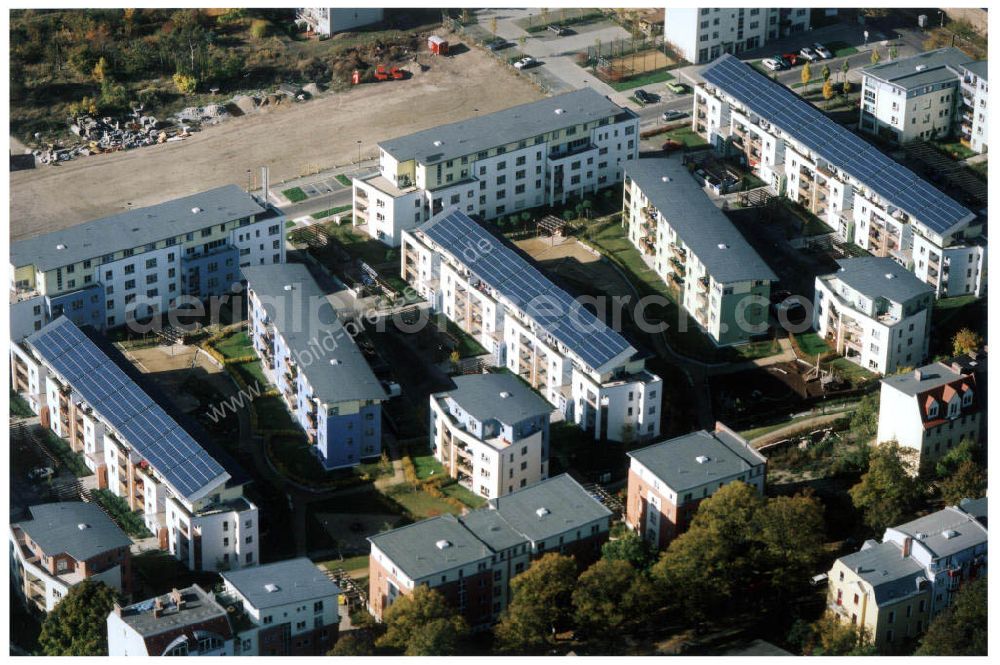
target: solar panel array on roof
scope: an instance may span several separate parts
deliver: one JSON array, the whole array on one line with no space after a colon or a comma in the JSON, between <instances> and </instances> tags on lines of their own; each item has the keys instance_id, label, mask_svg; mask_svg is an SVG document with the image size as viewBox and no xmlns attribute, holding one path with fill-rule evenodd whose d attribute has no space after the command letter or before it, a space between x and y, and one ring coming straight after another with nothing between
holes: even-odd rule
<instances>
[{"instance_id":1,"label":"solar panel array on roof","mask_svg":"<svg viewBox=\"0 0 1000 665\"><path fill-rule=\"evenodd\" d=\"M581 304L555 285L537 269L494 237L464 213L456 210L443 212L418 229L462 262L473 273L535 321L538 326L573 352L592 368L599 368L626 351L635 352L634 348L618 333L608 327Z\"/></svg>"},{"instance_id":2,"label":"solar panel array on roof","mask_svg":"<svg viewBox=\"0 0 1000 665\"><path fill-rule=\"evenodd\" d=\"M126 439L135 452L147 461L179 493L186 498L193 497L210 482L224 480L229 476L225 469L151 399L69 319L63 316L27 338L26 342L57 372L62 375L92 408Z\"/></svg>"},{"instance_id":3,"label":"solar panel array on roof","mask_svg":"<svg viewBox=\"0 0 1000 665\"><path fill-rule=\"evenodd\" d=\"M775 125L837 168L851 175L888 202L900 208L935 232L943 235L972 216L970 211L903 166L834 121L784 86L772 81L730 54L725 54L710 65L700 74L704 79L738 100L754 113Z\"/></svg>"}]
</instances>

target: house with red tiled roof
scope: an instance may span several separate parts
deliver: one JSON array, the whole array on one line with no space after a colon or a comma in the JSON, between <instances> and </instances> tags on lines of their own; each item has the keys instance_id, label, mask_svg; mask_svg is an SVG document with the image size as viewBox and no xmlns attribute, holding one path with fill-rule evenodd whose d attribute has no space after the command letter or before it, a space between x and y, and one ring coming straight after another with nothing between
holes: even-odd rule
<instances>
[{"instance_id":1,"label":"house with red tiled roof","mask_svg":"<svg viewBox=\"0 0 1000 665\"><path fill-rule=\"evenodd\" d=\"M985 404L974 371L962 364L938 362L915 369L910 372L885 378L881 383L880 408L877 439L879 443L895 440L902 446L917 451L920 465L935 461L967 437L979 443L984 432Z\"/></svg>"}]
</instances>

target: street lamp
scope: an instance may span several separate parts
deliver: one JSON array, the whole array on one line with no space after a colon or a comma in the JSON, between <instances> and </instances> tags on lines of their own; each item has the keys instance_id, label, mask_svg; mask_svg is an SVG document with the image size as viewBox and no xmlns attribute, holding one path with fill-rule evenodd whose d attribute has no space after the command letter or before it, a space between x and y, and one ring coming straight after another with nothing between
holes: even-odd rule
<instances>
[{"instance_id":1,"label":"street lamp","mask_svg":"<svg viewBox=\"0 0 1000 665\"><path fill-rule=\"evenodd\" d=\"M356 142L358 146L358 158L357 162L360 167L361 159L361 148L362 142L361 140L357 140Z\"/></svg>"}]
</instances>

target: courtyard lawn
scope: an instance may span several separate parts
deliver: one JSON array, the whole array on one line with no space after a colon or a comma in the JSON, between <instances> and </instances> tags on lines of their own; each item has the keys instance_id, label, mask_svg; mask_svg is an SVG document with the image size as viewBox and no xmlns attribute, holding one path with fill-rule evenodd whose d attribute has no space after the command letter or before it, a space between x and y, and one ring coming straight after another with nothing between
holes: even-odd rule
<instances>
[{"instance_id":1,"label":"courtyard lawn","mask_svg":"<svg viewBox=\"0 0 1000 665\"><path fill-rule=\"evenodd\" d=\"M253 386L256 381L264 391L271 387L269 382L265 376L260 362L255 360L239 363L229 365L234 371L238 373L249 386Z\"/></svg>"},{"instance_id":2,"label":"courtyard lawn","mask_svg":"<svg viewBox=\"0 0 1000 665\"><path fill-rule=\"evenodd\" d=\"M309 481L323 481L326 477L327 473L318 459L312 452L312 447L305 438L289 435L279 435L271 438L270 444L270 452L271 458L280 471L297 478Z\"/></svg>"},{"instance_id":3,"label":"courtyard lawn","mask_svg":"<svg viewBox=\"0 0 1000 665\"><path fill-rule=\"evenodd\" d=\"M661 69L640 74L621 81L607 83L610 87L619 92L639 87L661 83L672 80L675 78L668 69Z\"/></svg>"},{"instance_id":4,"label":"courtyard lawn","mask_svg":"<svg viewBox=\"0 0 1000 665\"><path fill-rule=\"evenodd\" d=\"M215 349L226 358L237 358L255 355L250 338L246 330L241 330L220 340L213 345Z\"/></svg>"},{"instance_id":5,"label":"courtyard lawn","mask_svg":"<svg viewBox=\"0 0 1000 665\"><path fill-rule=\"evenodd\" d=\"M294 188L283 190L282 193L291 203L298 203L307 199L308 197L302 189L298 187L294 187Z\"/></svg>"},{"instance_id":6,"label":"courtyard lawn","mask_svg":"<svg viewBox=\"0 0 1000 665\"><path fill-rule=\"evenodd\" d=\"M843 357L838 357L829 362L829 367L839 373L846 379L855 385L864 383L876 379L877 375L865 369L853 362Z\"/></svg>"},{"instance_id":7,"label":"courtyard lawn","mask_svg":"<svg viewBox=\"0 0 1000 665\"><path fill-rule=\"evenodd\" d=\"M810 331L805 333L795 335L795 339L800 350L805 357L814 361L817 355L821 355L830 352L830 347L815 331Z\"/></svg>"},{"instance_id":8,"label":"courtyard lawn","mask_svg":"<svg viewBox=\"0 0 1000 665\"><path fill-rule=\"evenodd\" d=\"M461 510L444 499L436 498L421 490L412 488L407 484L391 486L385 490L386 496L397 503L415 520L424 519L445 514L460 514Z\"/></svg>"},{"instance_id":9,"label":"courtyard lawn","mask_svg":"<svg viewBox=\"0 0 1000 665\"><path fill-rule=\"evenodd\" d=\"M292 430L298 428L298 424L292 420L283 400L280 396L260 396L253 401L253 407L257 415L258 427L264 426L271 430Z\"/></svg>"},{"instance_id":10,"label":"courtyard lawn","mask_svg":"<svg viewBox=\"0 0 1000 665\"><path fill-rule=\"evenodd\" d=\"M437 477L444 475L445 471L442 465L427 448L416 454L411 453L411 458L414 464L416 475L419 480L424 480L433 477Z\"/></svg>"},{"instance_id":11,"label":"courtyard lawn","mask_svg":"<svg viewBox=\"0 0 1000 665\"><path fill-rule=\"evenodd\" d=\"M486 505L487 499L475 494L459 483L455 482L442 488L442 492L448 496L457 499L471 509L477 509Z\"/></svg>"},{"instance_id":12,"label":"courtyard lawn","mask_svg":"<svg viewBox=\"0 0 1000 665\"><path fill-rule=\"evenodd\" d=\"M339 242L349 254L373 267L389 263L395 264L398 259L398 250L390 248L368 236L354 231L350 224L336 224L330 221L324 227L328 234ZM394 266L398 273L398 265Z\"/></svg>"},{"instance_id":13,"label":"courtyard lawn","mask_svg":"<svg viewBox=\"0 0 1000 665\"><path fill-rule=\"evenodd\" d=\"M460 328L449 319L447 319L447 332L454 337L455 337L458 343L457 350L461 358L480 356L488 352L470 335Z\"/></svg>"},{"instance_id":14,"label":"courtyard lawn","mask_svg":"<svg viewBox=\"0 0 1000 665\"><path fill-rule=\"evenodd\" d=\"M940 141L936 142L932 142L936 148L951 158L958 160L964 160L979 154L970 148L966 146L959 141Z\"/></svg>"},{"instance_id":15,"label":"courtyard lawn","mask_svg":"<svg viewBox=\"0 0 1000 665\"><path fill-rule=\"evenodd\" d=\"M348 572L360 570L367 570L369 567L369 555L365 554L342 559L335 559L319 562L319 564L328 570L342 569Z\"/></svg>"},{"instance_id":16,"label":"courtyard lawn","mask_svg":"<svg viewBox=\"0 0 1000 665\"><path fill-rule=\"evenodd\" d=\"M665 140L669 139L682 144L687 148L695 148L707 145L707 142L700 136L688 125L671 130L659 136Z\"/></svg>"}]
</instances>

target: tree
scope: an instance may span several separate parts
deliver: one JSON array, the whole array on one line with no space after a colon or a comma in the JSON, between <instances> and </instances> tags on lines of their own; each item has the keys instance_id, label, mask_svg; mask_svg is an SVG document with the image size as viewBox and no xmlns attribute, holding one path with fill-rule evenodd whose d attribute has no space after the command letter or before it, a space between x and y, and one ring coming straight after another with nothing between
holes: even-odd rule
<instances>
[{"instance_id":1,"label":"tree","mask_svg":"<svg viewBox=\"0 0 1000 665\"><path fill-rule=\"evenodd\" d=\"M102 56L95 65L93 71L93 79L99 83L104 82L107 75L108 65L106 59Z\"/></svg>"},{"instance_id":2,"label":"tree","mask_svg":"<svg viewBox=\"0 0 1000 665\"><path fill-rule=\"evenodd\" d=\"M898 54L898 50L896 46L891 46L888 51L888 55L890 60L891 61L896 59Z\"/></svg>"},{"instance_id":3,"label":"tree","mask_svg":"<svg viewBox=\"0 0 1000 665\"><path fill-rule=\"evenodd\" d=\"M375 641L376 646L402 650L406 656L444 656L456 654L459 641L467 635L469 630L465 620L457 614L438 591L425 586L419 586L410 594L398 597L386 611L383 618L387 631Z\"/></svg>"},{"instance_id":4,"label":"tree","mask_svg":"<svg viewBox=\"0 0 1000 665\"><path fill-rule=\"evenodd\" d=\"M980 578L966 585L955 597L951 606L932 620L916 652L917 656L987 656L988 614L988 595L987 578Z\"/></svg>"},{"instance_id":5,"label":"tree","mask_svg":"<svg viewBox=\"0 0 1000 665\"><path fill-rule=\"evenodd\" d=\"M179 92L185 95L191 94L197 89L197 80L194 76L185 74L178 72L173 75L173 81L175 86Z\"/></svg>"},{"instance_id":6,"label":"tree","mask_svg":"<svg viewBox=\"0 0 1000 665\"><path fill-rule=\"evenodd\" d=\"M576 625L588 634L606 640L611 640L620 635L625 628L640 622L655 608L657 601L653 586L646 577L625 560L600 559L581 575L572 596Z\"/></svg>"},{"instance_id":7,"label":"tree","mask_svg":"<svg viewBox=\"0 0 1000 665\"><path fill-rule=\"evenodd\" d=\"M512 600L495 629L498 647L503 651L513 653L528 653L538 651L546 646L552 633L568 624L572 610L572 598L577 576L577 566L573 558L552 552L535 561L528 570L511 580Z\"/></svg>"},{"instance_id":8,"label":"tree","mask_svg":"<svg viewBox=\"0 0 1000 665\"><path fill-rule=\"evenodd\" d=\"M574 211L570 209L565 209L562 213L562 217L564 221L569 222L573 221L576 217Z\"/></svg>"},{"instance_id":9,"label":"tree","mask_svg":"<svg viewBox=\"0 0 1000 665\"><path fill-rule=\"evenodd\" d=\"M842 88L843 93L846 97L852 90L852 86L850 82L845 80L843 83Z\"/></svg>"},{"instance_id":10,"label":"tree","mask_svg":"<svg viewBox=\"0 0 1000 665\"><path fill-rule=\"evenodd\" d=\"M656 560L656 552L650 544L632 530L623 536L607 542L602 546L602 558L611 561L626 561L638 570L648 569Z\"/></svg>"},{"instance_id":11,"label":"tree","mask_svg":"<svg viewBox=\"0 0 1000 665\"><path fill-rule=\"evenodd\" d=\"M802 593L804 581L810 578L813 570L824 554L825 529L823 505L810 492L797 495L773 497L763 503L754 519L758 552L758 567L763 575L770 577L770 594L775 600L790 599Z\"/></svg>"},{"instance_id":12,"label":"tree","mask_svg":"<svg viewBox=\"0 0 1000 665\"><path fill-rule=\"evenodd\" d=\"M954 474L957 470L964 462L971 461L976 462L979 450L978 446L974 440L968 437L964 437L956 446L946 452L937 462L934 471L938 479L945 479Z\"/></svg>"},{"instance_id":13,"label":"tree","mask_svg":"<svg viewBox=\"0 0 1000 665\"><path fill-rule=\"evenodd\" d=\"M871 57L871 65L877 65L881 58L880 53L877 47L872 50Z\"/></svg>"},{"instance_id":14,"label":"tree","mask_svg":"<svg viewBox=\"0 0 1000 665\"><path fill-rule=\"evenodd\" d=\"M987 487L987 476L985 470L973 461L967 460L960 464L954 473L940 482L939 487L941 498L947 505L958 505L963 498L978 498L985 495Z\"/></svg>"},{"instance_id":15,"label":"tree","mask_svg":"<svg viewBox=\"0 0 1000 665\"><path fill-rule=\"evenodd\" d=\"M912 511L922 495L922 490L919 482L913 472L913 450L901 448L897 442L891 441L880 445L872 451L868 470L849 491L854 506L862 511L865 524L879 534L888 527L899 523Z\"/></svg>"},{"instance_id":16,"label":"tree","mask_svg":"<svg viewBox=\"0 0 1000 665\"><path fill-rule=\"evenodd\" d=\"M39 639L39 645L43 654L49 656L108 656L106 620L117 600L117 592L102 582L85 580L72 588L43 622Z\"/></svg>"},{"instance_id":17,"label":"tree","mask_svg":"<svg viewBox=\"0 0 1000 665\"><path fill-rule=\"evenodd\" d=\"M834 98L835 94L832 80L827 79L824 82L822 89L822 94L825 100L828 102Z\"/></svg>"},{"instance_id":18,"label":"tree","mask_svg":"<svg viewBox=\"0 0 1000 665\"><path fill-rule=\"evenodd\" d=\"M866 441L876 437L878 427L879 411L879 393L874 392L866 395L858 402L850 420L850 430Z\"/></svg>"},{"instance_id":19,"label":"tree","mask_svg":"<svg viewBox=\"0 0 1000 665\"><path fill-rule=\"evenodd\" d=\"M490 18L490 31L495 37L497 32L497 18L495 15Z\"/></svg>"},{"instance_id":20,"label":"tree","mask_svg":"<svg viewBox=\"0 0 1000 665\"><path fill-rule=\"evenodd\" d=\"M251 37L256 40L262 40L271 32L271 24L269 21L262 19L255 19L251 22L250 31Z\"/></svg>"},{"instance_id":21,"label":"tree","mask_svg":"<svg viewBox=\"0 0 1000 665\"><path fill-rule=\"evenodd\" d=\"M824 64L824 65L821 71L822 78L826 81L829 81L831 77L831 71L828 64Z\"/></svg>"},{"instance_id":22,"label":"tree","mask_svg":"<svg viewBox=\"0 0 1000 665\"><path fill-rule=\"evenodd\" d=\"M849 59L845 59L841 65L842 81L847 82L847 75L850 69Z\"/></svg>"},{"instance_id":23,"label":"tree","mask_svg":"<svg viewBox=\"0 0 1000 665\"><path fill-rule=\"evenodd\" d=\"M800 76L801 80L803 86L807 89L812 77L811 76L811 66L807 61L803 66Z\"/></svg>"},{"instance_id":24,"label":"tree","mask_svg":"<svg viewBox=\"0 0 1000 665\"><path fill-rule=\"evenodd\" d=\"M793 626L793 632L789 636L789 641L799 644L803 654L810 656L852 656L875 655L875 649L868 631L863 627L840 621L836 617L826 614L814 623L803 626L800 622Z\"/></svg>"},{"instance_id":25,"label":"tree","mask_svg":"<svg viewBox=\"0 0 1000 665\"><path fill-rule=\"evenodd\" d=\"M952 337L953 353L955 355L971 354L977 351L982 345L983 340L982 336L968 328L962 328Z\"/></svg>"}]
</instances>

